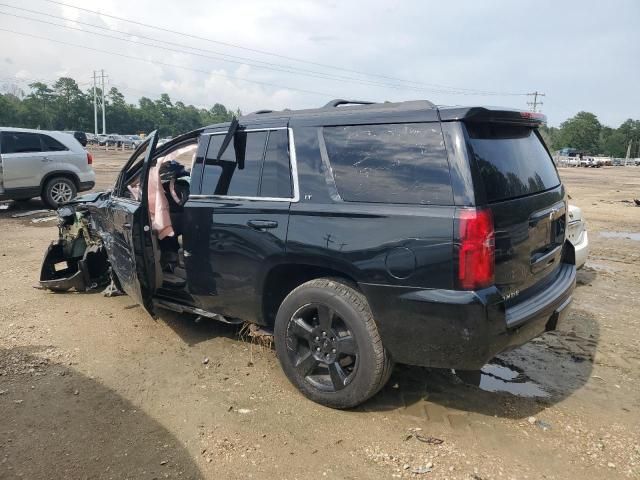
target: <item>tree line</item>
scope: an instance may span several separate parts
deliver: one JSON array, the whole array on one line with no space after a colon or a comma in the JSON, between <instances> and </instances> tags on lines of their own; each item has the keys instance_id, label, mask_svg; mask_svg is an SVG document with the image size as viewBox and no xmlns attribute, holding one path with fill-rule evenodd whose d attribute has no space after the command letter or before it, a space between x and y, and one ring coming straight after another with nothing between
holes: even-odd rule
<instances>
[{"instance_id":1,"label":"tree line","mask_svg":"<svg viewBox=\"0 0 640 480\"><path fill-rule=\"evenodd\" d=\"M0 95L0 125L27 128L38 128L46 130L78 130L88 132L94 132L93 88L82 91L74 79L67 77L61 77L51 85L41 82L29 83L29 91L26 95L18 89ZM137 105L127 103L124 96L116 87L112 87L105 95L107 133L130 134L147 133L158 128L162 136L172 136L189 131L204 125L228 121L235 115L240 115L240 110L234 111L217 102L210 109L200 108L178 101L174 103L168 94L162 94L159 99L153 100L147 97L140 98ZM101 115L99 111L99 131L101 132ZM102 93L98 88L98 96Z\"/></svg>"},{"instance_id":2,"label":"tree line","mask_svg":"<svg viewBox=\"0 0 640 480\"><path fill-rule=\"evenodd\" d=\"M553 151L567 147L574 148L587 154L610 156L616 158L624 158L630 143L632 144L630 157L640 157L640 120L627 119L617 129L602 125L595 114L583 111L562 123L559 127L552 127L544 126L541 130L542 135L549 148Z\"/></svg>"},{"instance_id":3,"label":"tree line","mask_svg":"<svg viewBox=\"0 0 640 480\"><path fill-rule=\"evenodd\" d=\"M62 77L50 86L42 82L31 83L27 95L17 89L0 95L0 125L55 130L80 130L92 133L94 125L92 88L83 92L73 78ZM218 103L209 109L186 105L182 101L173 102L168 94L162 94L159 99L153 100L147 97L140 98L137 105L127 103L124 96L115 86L105 93L107 133L132 134L160 129L161 135L176 135L209 124L228 121L235 115L239 115L240 111L233 111ZM617 129L602 125L594 113L580 112L557 127L544 126L541 130L542 135L551 150L557 150L567 147L575 148L588 154L624 157L631 140L633 145L631 156L640 156L640 120L627 119Z\"/></svg>"}]
</instances>

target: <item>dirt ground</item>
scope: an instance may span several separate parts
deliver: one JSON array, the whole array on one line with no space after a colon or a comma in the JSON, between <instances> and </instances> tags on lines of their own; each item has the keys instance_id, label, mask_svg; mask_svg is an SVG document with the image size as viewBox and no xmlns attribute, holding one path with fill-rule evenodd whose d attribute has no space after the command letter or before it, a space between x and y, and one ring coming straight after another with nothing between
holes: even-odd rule
<instances>
[{"instance_id":1,"label":"dirt ground","mask_svg":"<svg viewBox=\"0 0 640 480\"><path fill-rule=\"evenodd\" d=\"M501 356L485 368L480 387L464 383L452 373L398 365L387 387L366 405L351 411L334 411L305 400L285 379L273 351L239 339L237 328L163 311L155 321L125 296L110 299L97 294L57 294L35 289L44 250L56 234L55 221L31 222L34 217L12 218L17 212L43 208L38 199L0 211L0 479L45 479L264 478L292 479L321 478L527 479L640 478L640 241L621 236L605 237L606 232L640 232L640 209L632 205L640 195L640 167L610 167L599 169L562 169L561 174L574 203L584 208L592 247L588 264L580 273L571 315L561 331L548 334ZM98 188L109 187L127 154L96 152Z\"/></svg>"}]
</instances>

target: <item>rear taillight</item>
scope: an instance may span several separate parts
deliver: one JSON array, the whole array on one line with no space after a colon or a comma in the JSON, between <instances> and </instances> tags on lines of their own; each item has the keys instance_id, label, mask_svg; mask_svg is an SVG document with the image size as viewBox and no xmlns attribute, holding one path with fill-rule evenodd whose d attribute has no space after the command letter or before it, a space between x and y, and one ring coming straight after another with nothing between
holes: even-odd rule
<instances>
[{"instance_id":1,"label":"rear taillight","mask_svg":"<svg viewBox=\"0 0 640 480\"><path fill-rule=\"evenodd\" d=\"M91 153L89 152L87 152L87 163L88 165L92 165L93 161L93 157Z\"/></svg>"},{"instance_id":2,"label":"rear taillight","mask_svg":"<svg viewBox=\"0 0 640 480\"><path fill-rule=\"evenodd\" d=\"M490 210L460 209L457 213L460 245L459 250L458 277L459 285L462 289L469 290L481 289L491 285L494 281L495 255L495 240L493 218Z\"/></svg>"}]
</instances>

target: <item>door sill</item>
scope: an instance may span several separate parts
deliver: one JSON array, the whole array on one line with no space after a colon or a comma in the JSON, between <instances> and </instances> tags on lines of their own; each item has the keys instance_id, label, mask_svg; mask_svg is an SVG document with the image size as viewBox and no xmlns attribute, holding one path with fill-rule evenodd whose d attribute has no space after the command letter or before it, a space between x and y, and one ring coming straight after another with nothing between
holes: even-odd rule
<instances>
[{"instance_id":1,"label":"door sill","mask_svg":"<svg viewBox=\"0 0 640 480\"><path fill-rule=\"evenodd\" d=\"M158 307L173 311L179 313L190 313L213 319L228 324L235 325L242 324L244 321L237 319L229 319L221 315L198 308L158 298L154 298L154 305Z\"/></svg>"}]
</instances>

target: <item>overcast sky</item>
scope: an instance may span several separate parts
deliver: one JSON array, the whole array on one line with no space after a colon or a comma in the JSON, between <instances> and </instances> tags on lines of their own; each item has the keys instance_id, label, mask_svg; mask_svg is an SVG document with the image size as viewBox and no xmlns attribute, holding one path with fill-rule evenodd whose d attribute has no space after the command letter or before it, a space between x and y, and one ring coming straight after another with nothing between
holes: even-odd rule
<instances>
[{"instance_id":1,"label":"overcast sky","mask_svg":"<svg viewBox=\"0 0 640 480\"><path fill-rule=\"evenodd\" d=\"M63 75L76 78L84 90L91 86L93 69L104 69L109 76L107 88L117 86L132 103L144 95L153 98L166 91L172 99L210 108L216 101L248 113L253 110L312 107L322 105L332 98L354 98L380 101L389 100L429 99L435 103L451 105L476 104L528 108L526 92L545 92L542 109L554 126L581 110L594 112L605 125L617 126L627 118L640 118L640 1L506 1L393 1L389 0L329 1L236 1L202 0L182 1L62 0L68 4L216 41L200 40L64 6L45 0L2 0L5 4L39 13L0 6L0 12L43 20L93 32L83 32L0 14L0 28L105 51L100 52L0 30L0 86L17 77L23 86L34 79L51 80ZM134 42L98 36L94 33L126 38ZM98 28L76 23L72 20L103 27ZM162 45L158 49L139 43ZM161 44L148 38L171 42ZM238 45L243 49L215 42Z\"/></svg>"}]
</instances>

